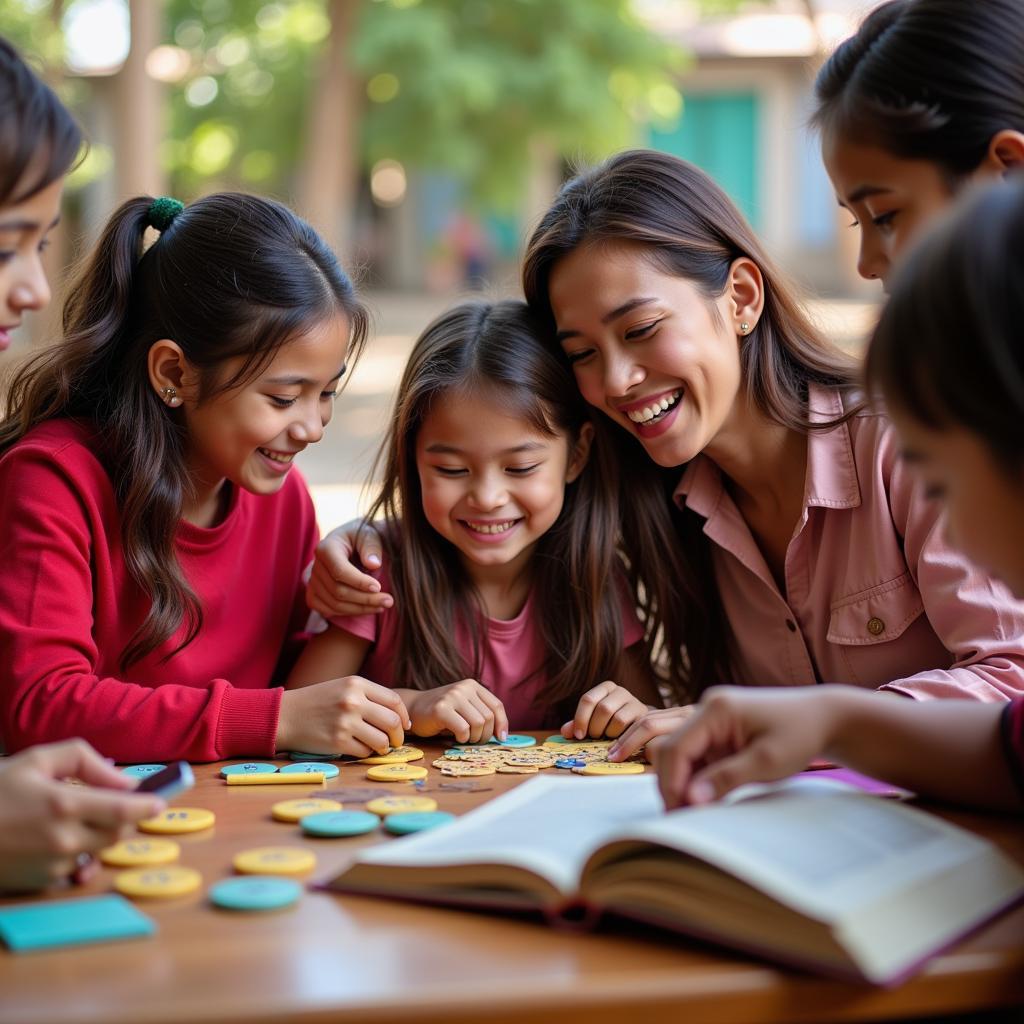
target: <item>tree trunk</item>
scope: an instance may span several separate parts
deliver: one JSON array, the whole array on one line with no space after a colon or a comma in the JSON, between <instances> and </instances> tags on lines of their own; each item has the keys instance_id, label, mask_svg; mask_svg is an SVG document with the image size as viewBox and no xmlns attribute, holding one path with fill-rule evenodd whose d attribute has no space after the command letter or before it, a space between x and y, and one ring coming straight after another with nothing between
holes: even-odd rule
<instances>
[{"instance_id":1,"label":"tree trunk","mask_svg":"<svg viewBox=\"0 0 1024 1024\"><path fill-rule=\"evenodd\" d=\"M358 123L361 104L361 80L350 64L349 53L362 0L328 0L331 29L320 75L311 98L303 160L299 169L297 204L299 210L323 236L345 263L352 257L354 213L358 175Z\"/></svg>"}]
</instances>

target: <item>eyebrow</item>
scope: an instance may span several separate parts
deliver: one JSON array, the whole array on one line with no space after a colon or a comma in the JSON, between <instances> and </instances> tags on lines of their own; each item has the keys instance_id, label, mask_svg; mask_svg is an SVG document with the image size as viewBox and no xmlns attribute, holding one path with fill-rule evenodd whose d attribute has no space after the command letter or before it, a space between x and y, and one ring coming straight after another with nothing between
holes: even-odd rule
<instances>
[{"instance_id":1,"label":"eyebrow","mask_svg":"<svg viewBox=\"0 0 1024 1024\"><path fill-rule=\"evenodd\" d=\"M23 219L18 220L0 220L0 231L30 231L37 230L40 226L39 222ZM49 231L56 227L60 220L60 215L58 214L45 230Z\"/></svg>"},{"instance_id":2,"label":"eyebrow","mask_svg":"<svg viewBox=\"0 0 1024 1024\"><path fill-rule=\"evenodd\" d=\"M892 189L881 186L868 184L864 184L856 189L844 200L838 197L837 198L838 205L842 207L859 202L871 196L890 193Z\"/></svg>"},{"instance_id":3,"label":"eyebrow","mask_svg":"<svg viewBox=\"0 0 1024 1024\"><path fill-rule=\"evenodd\" d=\"M505 449L497 454L501 455L509 455L544 450L547 446L539 442L527 442L523 444ZM439 443L426 446L425 451L431 454L446 454L459 455L464 454L464 450L455 446Z\"/></svg>"},{"instance_id":4,"label":"eyebrow","mask_svg":"<svg viewBox=\"0 0 1024 1024\"><path fill-rule=\"evenodd\" d=\"M265 384L288 386L298 386L302 387L312 385L317 383L308 378L300 376L281 376L283 377L269 378L264 380ZM342 368L329 380L334 381L339 379L345 374L346 366L342 366Z\"/></svg>"},{"instance_id":5,"label":"eyebrow","mask_svg":"<svg viewBox=\"0 0 1024 1024\"><path fill-rule=\"evenodd\" d=\"M639 307L656 301L655 297L638 297L629 300L601 317L601 323L606 325ZM569 338L577 336L581 333L575 330L565 330L557 332L556 341L560 343Z\"/></svg>"}]
</instances>

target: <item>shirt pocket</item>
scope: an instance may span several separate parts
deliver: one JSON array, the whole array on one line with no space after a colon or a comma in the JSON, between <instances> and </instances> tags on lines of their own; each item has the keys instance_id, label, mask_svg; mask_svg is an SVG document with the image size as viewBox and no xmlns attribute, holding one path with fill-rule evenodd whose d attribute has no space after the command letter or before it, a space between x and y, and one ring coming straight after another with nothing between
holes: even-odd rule
<instances>
[{"instance_id":1,"label":"shirt pocket","mask_svg":"<svg viewBox=\"0 0 1024 1024\"><path fill-rule=\"evenodd\" d=\"M922 598L908 571L900 576L867 589L843 597L832 603L827 638L829 642L846 646L869 646L897 640L924 611Z\"/></svg>"}]
</instances>

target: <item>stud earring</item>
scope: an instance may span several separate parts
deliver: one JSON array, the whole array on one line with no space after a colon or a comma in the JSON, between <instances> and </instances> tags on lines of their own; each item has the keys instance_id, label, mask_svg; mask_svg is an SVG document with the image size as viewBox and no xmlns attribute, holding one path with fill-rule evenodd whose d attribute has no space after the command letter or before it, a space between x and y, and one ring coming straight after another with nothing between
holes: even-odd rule
<instances>
[{"instance_id":1,"label":"stud earring","mask_svg":"<svg viewBox=\"0 0 1024 1024\"><path fill-rule=\"evenodd\" d=\"M748 334L751 329L751 326L748 322L744 321L739 324L740 333L744 335Z\"/></svg>"},{"instance_id":2,"label":"stud earring","mask_svg":"<svg viewBox=\"0 0 1024 1024\"><path fill-rule=\"evenodd\" d=\"M180 404L180 400L177 396L176 388L168 386L161 389L161 394L165 402L168 406L175 407Z\"/></svg>"}]
</instances>

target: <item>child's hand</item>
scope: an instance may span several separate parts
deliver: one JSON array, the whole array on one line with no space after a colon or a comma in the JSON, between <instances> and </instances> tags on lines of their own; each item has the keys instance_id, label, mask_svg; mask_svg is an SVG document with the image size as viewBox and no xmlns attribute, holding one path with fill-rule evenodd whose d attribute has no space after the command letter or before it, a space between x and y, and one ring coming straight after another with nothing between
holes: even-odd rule
<instances>
[{"instance_id":1,"label":"child's hand","mask_svg":"<svg viewBox=\"0 0 1024 1024\"><path fill-rule=\"evenodd\" d=\"M423 691L415 691L415 696L409 696L409 703L413 732L421 736L431 736L443 731L450 731L460 743L485 743L495 736L504 739L509 734L507 716L500 700L475 679L465 679L455 683Z\"/></svg>"},{"instance_id":2,"label":"child's hand","mask_svg":"<svg viewBox=\"0 0 1024 1024\"><path fill-rule=\"evenodd\" d=\"M668 809L688 804L703 804L720 797L743 783L775 781L802 770L828 746L832 708L824 693L814 690L792 692L787 690L764 692L745 687L715 687L706 692L690 718L673 734L654 741L648 749L650 758L657 767L661 791Z\"/></svg>"},{"instance_id":3,"label":"child's hand","mask_svg":"<svg viewBox=\"0 0 1024 1024\"><path fill-rule=\"evenodd\" d=\"M395 691L357 676L348 676L343 678L328 680L298 689L285 691L282 696L276 740L277 750L298 750L316 753L339 753L362 757L403 745L405 729L410 728L409 714L403 701Z\"/></svg>"},{"instance_id":4,"label":"child's hand","mask_svg":"<svg viewBox=\"0 0 1024 1024\"><path fill-rule=\"evenodd\" d=\"M628 690L611 681L605 681L594 687L582 696L578 704L574 718L561 727L561 734L568 739L598 738L604 736L616 738L635 721L648 713L651 709Z\"/></svg>"},{"instance_id":5,"label":"child's hand","mask_svg":"<svg viewBox=\"0 0 1024 1024\"><path fill-rule=\"evenodd\" d=\"M31 748L0 762L0 891L31 891L70 877L78 854L98 851L116 842L127 825L160 812L166 803L152 794L135 794L130 791L137 784L105 761L82 739ZM87 785L73 786L61 780L74 777Z\"/></svg>"},{"instance_id":6,"label":"child's hand","mask_svg":"<svg viewBox=\"0 0 1024 1024\"><path fill-rule=\"evenodd\" d=\"M380 593L380 582L355 567L351 559L355 552L363 565L374 570L381 566L381 542L379 532L372 526L363 526L362 521L355 520L335 529L322 540L317 548L306 593L307 604L326 618L379 612L393 605L392 595Z\"/></svg>"},{"instance_id":7,"label":"child's hand","mask_svg":"<svg viewBox=\"0 0 1024 1024\"><path fill-rule=\"evenodd\" d=\"M673 732L683 724L693 712L694 704L660 709L651 709L634 721L609 749L607 758L611 761L621 761L633 755L654 738Z\"/></svg>"}]
</instances>

